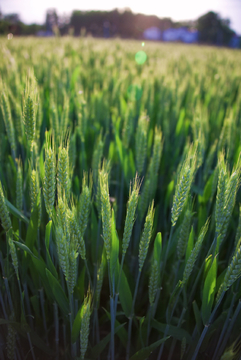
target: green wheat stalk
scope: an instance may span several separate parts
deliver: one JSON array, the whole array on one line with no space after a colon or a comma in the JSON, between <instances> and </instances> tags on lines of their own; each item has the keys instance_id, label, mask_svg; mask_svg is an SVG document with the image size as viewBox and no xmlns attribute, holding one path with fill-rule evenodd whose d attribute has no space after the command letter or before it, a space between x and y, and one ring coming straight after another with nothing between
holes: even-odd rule
<instances>
[{"instance_id":1,"label":"green wheat stalk","mask_svg":"<svg viewBox=\"0 0 241 360\"><path fill-rule=\"evenodd\" d=\"M180 227L180 230L178 238L177 249L177 255L179 260L180 260L184 257L188 240L190 232L190 229L192 214L190 210L191 209L187 209L185 213L184 218Z\"/></svg>"},{"instance_id":2,"label":"green wheat stalk","mask_svg":"<svg viewBox=\"0 0 241 360\"><path fill-rule=\"evenodd\" d=\"M159 284L160 274L160 265L156 259L153 259L153 261L151 267L151 271L149 281L149 300L151 307L154 303L155 299Z\"/></svg>"},{"instance_id":3,"label":"green wheat stalk","mask_svg":"<svg viewBox=\"0 0 241 360\"><path fill-rule=\"evenodd\" d=\"M56 145L57 147L59 143L59 121L57 108L55 104L53 99L51 99L50 112L50 119L51 127L53 132Z\"/></svg>"},{"instance_id":4,"label":"green wheat stalk","mask_svg":"<svg viewBox=\"0 0 241 360\"><path fill-rule=\"evenodd\" d=\"M92 158L92 165L91 167L93 172L93 176L94 184L97 184L97 182L99 170L101 167L101 160L103 155L104 143L102 139L102 134L100 134L97 139L95 145Z\"/></svg>"},{"instance_id":5,"label":"green wheat stalk","mask_svg":"<svg viewBox=\"0 0 241 360\"><path fill-rule=\"evenodd\" d=\"M124 121L122 133L123 144L126 149L128 149L132 134L133 134L134 127L133 110L133 105L130 103L129 103L125 114L124 117Z\"/></svg>"},{"instance_id":6,"label":"green wheat stalk","mask_svg":"<svg viewBox=\"0 0 241 360\"><path fill-rule=\"evenodd\" d=\"M34 142L36 134L36 113L38 97L37 90L37 86L33 71L30 70L28 75L25 89L24 100L24 106L23 113L25 129L26 136L30 146L31 152L32 150L33 142Z\"/></svg>"},{"instance_id":7,"label":"green wheat stalk","mask_svg":"<svg viewBox=\"0 0 241 360\"><path fill-rule=\"evenodd\" d=\"M62 147L59 148L58 157L58 164L57 179L58 191L63 197L63 193L66 198L68 201L70 194L70 181L69 168L69 164L68 145L66 148Z\"/></svg>"},{"instance_id":8,"label":"green wheat stalk","mask_svg":"<svg viewBox=\"0 0 241 360\"><path fill-rule=\"evenodd\" d=\"M71 234L73 234L75 238L77 249L82 259L85 260L86 258L86 251L85 244L82 233L80 227L76 218L76 211L73 207L71 212L70 209L68 213L70 232L71 230Z\"/></svg>"},{"instance_id":9,"label":"green wheat stalk","mask_svg":"<svg viewBox=\"0 0 241 360\"><path fill-rule=\"evenodd\" d=\"M7 207L5 201L2 185L1 180L0 182L0 215L2 226L4 229L6 233L7 233L12 226L11 221Z\"/></svg>"},{"instance_id":10,"label":"green wheat stalk","mask_svg":"<svg viewBox=\"0 0 241 360\"><path fill-rule=\"evenodd\" d=\"M102 253L102 257L101 262L98 268L97 273L96 291L95 292L95 302L96 306L98 306L100 299L100 295L103 282L104 277L105 261L106 263L105 257L104 250Z\"/></svg>"},{"instance_id":11,"label":"green wheat stalk","mask_svg":"<svg viewBox=\"0 0 241 360\"><path fill-rule=\"evenodd\" d=\"M154 216L154 202L153 200L151 204L149 207L147 215L145 221L144 228L140 242L139 247L139 271L140 273L143 267L144 263L144 262L146 258L152 233L153 222Z\"/></svg>"},{"instance_id":12,"label":"green wheat stalk","mask_svg":"<svg viewBox=\"0 0 241 360\"><path fill-rule=\"evenodd\" d=\"M6 327L8 328L7 341L7 356L9 360L14 360L15 356L16 338L16 331L13 325L10 324ZM10 317L10 320L14 321L14 314L12 313Z\"/></svg>"},{"instance_id":13,"label":"green wheat stalk","mask_svg":"<svg viewBox=\"0 0 241 360\"><path fill-rule=\"evenodd\" d=\"M10 230L7 235L8 245L9 243L10 252L12 260L12 262L18 281L19 279L19 267L17 255L16 248L12 238L12 230Z\"/></svg>"},{"instance_id":14,"label":"green wheat stalk","mask_svg":"<svg viewBox=\"0 0 241 360\"><path fill-rule=\"evenodd\" d=\"M186 158L183 163L180 170L177 181L173 202L171 222L174 227L182 211L190 190L196 168L196 150L191 147Z\"/></svg>"},{"instance_id":15,"label":"green wheat stalk","mask_svg":"<svg viewBox=\"0 0 241 360\"><path fill-rule=\"evenodd\" d=\"M136 177L133 183L132 190L130 185L129 196L129 198L127 206L127 212L125 222L123 238L122 245L122 257L124 257L128 248L130 241L133 228L135 219L135 215L139 196L140 186L137 176Z\"/></svg>"},{"instance_id":16,"label":"green wheat stalk","mask_svg":"<svg viewBox=\"0 0 241 360\"><path fill-rule=\"evenodd\" d=\"M195 360L198 354L200 348L204 339L209 328L209 324L211 324L218 308L223 298L225 293L241 275L241 246L237 251L233 257L231 262L228 268L223 281L219 288L216 299L216 304L214 309L211 314L207 324L208 325L204 328L194 352L191 360Z\"/></svg>"},{"instance_id":17,"label":"green wheat stalk","mask_svg":"<svg viewBox=\"0 0 241 360\"><path fill-rule=\"evenodd\" d=\"M14 126L16 130L17 136L19 143L22 143L23 138L24 134L23 123L23 116L21 106L18 102L15 101L15 115L13 121L14 119Z\"/></svg>"},{"instance_id":18,"label":"green wheat stalk","mask_svg":"<svg viewBox=\"0 0 241 360\"><path fill-rule=\"evenodd\" d=\"M233 284L241 275L241 245L237 250L233 257L231 262L227 270L223 281L219 289L217 294L216 303L219 303L222 293L227 291Z\"/></svg>"},{"instance_id":19,"label":"green wheat stalk","mask_svg":"<svg viewBox=\"0 0 241 360\"><path fill-rule=\"evenodd\" d=\"M80 230L82 237L84 237L84 234L87 227L88 221L91 206L91 202L92 182L92 176L90 173L89 178L89 185L88 182L88 177L86 173L84 173L82 183L82 190L78 206L78 218Z\"/></svg>"},{"instance_id":20,"label":"green wheat stalk","mask_svg":"<svg viewBox=\"0 0 241 360\"><path fill-rule=\"evenodd\" d=\"M63 198L59 196L58 198L57 215L58 222L61 226L64 232L67 239L68 243L70 242L70 233L69 228L70 226L69 211L66 199L64 196Z\"/></svg>"},{"instance_id":21,"label":"green wheat stalk","mask_svg":"<svg viewBox=\"0 0 241 360\"><path fill-rule=\"evenodd\" d=\"M69 143L69 168L70 166L69 172L72 177L72 175L75 167L76 161L76 135L75 133L71 135Z\"/></svg>"},{"instance_id":22,"label":"green wheat stalk","mask_svg":"<svg viewBox=\"0 0 241 360\"><path fill-rule=\"evenodd\" d=\"M17 170L16 187L16 208L20 211L22 211L23 203L23 177L22 172L23 172L21 159L20 158L17 162Z\"/></svg>"},{"instance_id":23,"label":"green wheat stalk","mask_svg":"<svg viewBox=\"0 0 241 360\"><path fill-rule=\"evenodd\" d=\"M209 223L209 219L208 219L205 224L202 228L199 235L198 239L188 259L185 267L183 275L182 286L184 286L187 282L193 270L194 266L195 263L200 252L203 241L208 229Z\"/></svg>"},{"instance_id":24,"label":"green wheat stalk","mask_svg":"<svg viewBox=\"0 0 241 360\"><path fill-rule=\"evenodd\" d=\"M205 162L204 171L204 176L205 182L210 174L210 170L212 169L213 161L214 163L214 158L216 153L217 145L217 138L214 143L212 145L207 156L207 158Z\"/></svg>"},{"instance_id":25,"label":"green wheat stalk","mask_svg":"<svg viewBox=\"0 0 241 360\"><path fill-rule=\"evenodd\" d=\"M25 100L24 113L24 122L26 135L32 149L32 145L35 137L35 127L36 123L35 119L34 106L33 99L28 95Z\"/></svg>"},{"instance_id":26,"label":"green wheat stalk","mask_svg":"<svg viewBox=\"0 0 241 360\"><path fill-rule=\"evenodd\" d=\"M61 226L62 225L57 225L56 232L56 238L57 248L59 263L67 281L68 281L69 277L69 245L65 234Z\"/></svg>"},{"instance_id":27,"label":"green wheat stalk","mask_svg":"<svg viewBox=\"0 0 241 360\"><path fill-rule=\"evenodd\" d=\"M64 94L64 102L62 114L60 126L62 136L61 138L62 142L64 140L67 133L69 121L69 98L65 92Z\"/></svg>"},{"instance_id":28,"label":"green wheat stalk","mask_svg":"<svg viewBox=\"0 0 241 360\"><path fill-rule=\"evenodd\" d=\"M56 183L56 179L55 160L55 156L54 149L50 148L48 144L47 143L47 147L45 150L45 171L43 188L43 192L46 210L50 217L52 214L52 210L54 203L55 199Z\"/></svg>"},{"instance_id":29,"label":"green wheat stalk","mask_svg":"<svg viewBox=\"0 0 241 360\"><path fill-rule=\"evenodd\" d=\"M31 210L32 212L35 206L37 201L37 197L39 192L40 187L39 186L39 180L37 171L33 169L31 172L30 185L30 192L31 206Z\"/></svg>"},{"instance_id":30,"label":"green wheat stalk","mask_svg":"<svg viewBox=\"0 0 241 360\"><path fill-rule=\"evenodd\" d=\"M216 224L216 231L218 238L218 240L215 251L217 253L220 246L226 235L227 230L231 217L233 210L235 204L236 196L240 183L240 166L238 162L232 173L229 178L228 174L226 170L226 166L223 159L223 163L220 171L219 178L217 195L216 206L215 218Z\"/></svg>"},{"instance_id":31,"label":"green wheat stalk","mask_svg":"<svg viewBox=\"0 0 241 360\"><path fill-rule=\"evenodd\" d=\"M143 219L149 203L151 199L155 197L157 186L158 178L158 174L163 146L162 138L162 134L161 130L156 127L155 130L154 142L152 155L148 169L146 178L144 183L143 188L141 195L139 204L139 208L140 218Z\"/></svg>"},{"instance_id":32,"label":"green wheat stalk","mask_svg":"<svg viewBox=\"0 0 241 360\"><path fill-rule=\"evenodd\" d=\"M239 216L238 227L236 232L235 241L234 247L237 249L241 243L241 206L239 206Z\"/></svg>"},{"instance_id":33,"label":"green wheat stalk","mask_svg":"<svg viewBox=\"0 0 241 360\"><path fill-rule=\"evenodd\" d=\"M82 310L81 319L80 339L80 346L81 360L84 360L86 352L88 347L89 329L90 320L91 310L91 296L92 295L88 294L84 301L83 312Z\"/></svg>"},{"instance_id":34,"label":"green wheat stalk","mask_svg":"<svg viewBox=\"0 0 241 360\"><path fill-rule=\"evenodd\" d=\"M69 264L68 281L69 291L71 295L73 293L77 278L77 261L78 253L76 250L75 243L73 240L70 245L69 256Z\"/></svg>"},{"instance_id":35,"label":"green wheat stalk","mask_svg":"<svg viewBox=\"0 0 241 360\"><path fill-rule=\"evenodd\" d=\"M13 159L15 159L16 150L15 133L12 118L9 102L7 94L3 90L1 98L1 107L4 121L6 130L12 153Z\"/></svg>"},{"instance_id":36,"label":"green wheat stalk","mask_svg":"<svg viewBox=\"0 0 241 360\"><path fill-rule=\"evenodd\" d=\"M154 202L153 200L151 204L149 207L147 215L145 220L144 229L141 238L139 246L139 268L138 275L135 287L135 290L133 298L131 310L131 314L129 319L128 330L128 339L126 351L126 360L129 360L130 348L131 341L132 323L134 315L134 310L136 298L140 280L141 273L147 254L152 233L153 222L154 218Z\"/></svg>"},{"instance_id":37,"label":"green wheat stalk","mask_svg":"<svg viewBox=\"0 0 241 360\"><path fill-rule=\"evenodd\" d=\"M216 201L216 209L215 213L216 231L219 235L222 228L224 220L224 212L223 210L225 206L225 196L228 179L228 175L226 165L225 163L223 154L221 154L220 159L220 168L219 172L218 183Z\"/></svg>"},{"instance_id":38,"label":"green wheat stalk","mask_svg":"<svg viewBox=\"0 0 241 360\"><path fill-rule=\"evenodd\" d=\"M103 229L103 238L106 251L106 255L108 263L110 261L111 243L111 209L109 197L109 195L108 174L103 170L99 173L100 181L100 186L101 208L102 225Z\"/></svg>"},{"instance_id":39,"label":"green wheat stalk","mask_svg":"<svg viewBox=\"0 0 241 360\"><path fill-rule=\"evenodd\" d=\"M139 119L137 129L135 141L135 145L136 163L136 168L139 175L142 174L146 157L147 145L147 134L148 124L149 118L145 115L147 114L142 114Z\"/></svg>"}]
</instances>

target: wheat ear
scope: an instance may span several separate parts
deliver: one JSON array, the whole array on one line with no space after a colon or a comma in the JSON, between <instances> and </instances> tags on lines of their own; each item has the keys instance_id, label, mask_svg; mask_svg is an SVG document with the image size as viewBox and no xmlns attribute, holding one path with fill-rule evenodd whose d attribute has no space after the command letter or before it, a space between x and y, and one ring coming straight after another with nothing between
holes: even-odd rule
<instances>
[{"instance_id":1,"label":"wheat ear","mask_svg":"<svg viewBox=\"0 0 241 360\"><path fill-rule=\"evenodd\" d=\"M127 109L124 120L123 130L122 133L123 144L126 149L128 149L131 137L133 132L134 126L133 109L133 105L130 104L132 103L129 103Z\"/></svg>"},{"instance_id":2,"label":"wheat ear","mask_svg":"<svg viewBox=\"0 0 241 360\"><path fill-rule=\"evenodd\" d=\"M85 260L86 258L86 251L85 244L82 233L81 232L80 227L77 221L76 216L76 212L74 208L72 208L72 211L68 210L69 225L71 233L73 234L76 240L76 243L78 251L79 252L82 259Z\"/></svg>"},{"instance_id":3,"label":"wheat ear","mask_svg":"<svg viewBox=\"0 0 241 360\"><path fill-rule=\"evenodd\" d=\"M36 123L36 110L38 97L37 96L37 86L33 71L30 71L28 77L26 84L25 92L24 105L24 118L25 132L32 151L32 149L33 143L35 139Z\"/></svg>"},{"instance_id":4,"label":"wheat ear","mask_svg":"<svg viewBox=\"0 0 241 360\"><path fill-rule=\"evenodd\" d=\"M32 144L34 140L35 136L35 121L34 106L33 99L28 95L25 100L24 114L24 118L25 130L27 138L30 144L31 149L32 148Z\"/></svg>"},{"instance_id":5,"label":"wheat ear","mask_svg":"<svg viewBox=\"0 0 241 360\"><path fill-rule=\"evenodd\" d=\"M101 161L103 154L104 143L102 140L102 135L100 134L96 141L94 150L92 158L92 167L94 184L97 185L98 173L101 166Z\"/></svg>"},{"instance_id":6,"label":"wheat ear","mask_svg":"<svg viewBox=\"0 0 241 360\"><path fill-rule=\"evenodd\" d=\"M98 306L100 298L100 294L103 282L104 275L105 263L105 255L103 250L101 263L100 265L97 272L97 276L96 291L95 295L96 297L96 306Z\"/></svg>"},{"instance_id":7,"label":"wheat ear","mask_svg":"<svg viewBox=\"0 0 241 360\"><path fill-rule=\"evenodd\" d=\"M15 245L12 239L12 228L7 235L7 237L9 245L12 261L15 272L18 280L19 280L18 262L17 254Z\"/></svg>"},{"instance_id":8,"label":"wheat ear","mask_svg":"<svg viewBox=\"0 0 241 360\"><path fill-rule=\"evenodd\" d=\"M90 211L91 203L92 180L92 176L90 174L89 179L89 187L87 184L87 175L88 174L84 173L82 184L82 192L80 197L78 209L79 223L80 231L83 238L88 222L89 215Z\"/></svg>"},{"instance_id":9,"label":"wheat ear","mask_svg":"<svg viewBox=\"0 0 241 360\"><path fill-rule=\"evenodd\" d=\"M80 341L80 348L81 356L81 360L84 360L88 345L89 329L90 320L91 310L91 296L89 295L85 298L84 303L84 305L82 310L81 319Z\"/></svg>"},{"instance_id":10,"label":"wheat ear","mask_svg":"<svg viewBox=\"0 0 241 360\"><path fill-rule=\"evenodd\" d=\"M187 242L189 237L190 229L192 214L190 210L188 208L185 213L183 221L181 225L178 240L177 247L177 251L178 259L181 260L184 256L186 249Z\"/></svg>"},{"instance_id":11,"label":"wheat ear","mask_svg":"<svg viewBox=\"0 0 241 360\"><path fill-rule=\"evenodd\" d=\"M209 218L201 230L197 241L188 259L184 270L183 277L182 286L187 283L188 280L194 267L194 265L196 261L198 256L201 249L202 244L208 228L209 224Z\"/></svg>"},{"instance_id":12,"label":"wheat ear","mask_svg":"<svg viewBox=\"0 0 241 360\"><path fill-rule=\"evenodd\" d=\"M49 215L50 216L51 216L55 198L56 179L55 160L55 155L54 150L47 146L46 150L45 151L45 170L44 183L43 190L45 205L47 211Z\"/></svg>"},{"instance_id":13,"label":"wheat ear","mask_svg":"<svg viewBox=\"0 0 241 360\"><path fill-rule=\"evenodd\" d=\"M75 249L75 245L74 243L70 245L69 260L69 271L68 282L69 290L70 294L72 294L76 283L77 275L77 260L78 254L76 250Z\"/></svg>"},{"instance_id":14,"label":"wheat ear","mask_svg":"<svg viewBox=\"0 0 241 360\"><path fill-rule=\"evenodd\" d=\"M8 231L11 227L12 226L11 221L7 207L5 201L2 185L1 180L0 182L0 216L3 228L4 228L5 232L9 232Z\"/></svg>"},{"instance_id":15,"label":"wheat ear","mask_svg":"<svg viewBox=\"0 0 241 360\"><path fill-rule=\"evenodd\" d=\"M133 186L132 192L130 187L129 201L128 201L126 218L125 223L123 238L122 247L122 252L123 256L125 255L128 248L131 236L134 223L135 215L136 210L138 201L140 185L137 176L136 177L134 181Z\"/></svg>"},{"instance_id":16,"label":"wheat ear","mask_svg":"<svg viewBox=\"0 0 241 360\"><path fill-rule=\"evenodd\" d=\"M224 214L225 200L225 196L226 188L228 180L228 175L225 162L224 161L224 157L222 153L220 161L220 168L219 173L217 190L216 203L215 217L216 229L217 235L218 233L219 235L223 225L225 215Z\"/></svg>"},{"instance_id":17,"label":"wheat ear","mask_svg":"<svg viewBox=\"0 0 241 360\"><path fill-rule=\"evenodd\" d=\"M22 164L21 160L19 159L17 162L17 171L16 188L16 206L19 211L22 211L23 201L23 187Z\"/></svg>"},{"instance_id":18,"label":"wheat ear","mask_svg":"<svg viewBox=\"0 0 241 360\"><path fill-rule=\"evenodd\" d=\"M104 171L101 171L100 174L100 185L101 207L102 224L103 228L103 238L106 251L107 262L108 261L110 260L111 244L111 208L109 198L108 174Z\"/></svg>"},{"instance_id":19,"label":"wheat ear","mask_svg":"<svg viewBox=\"0 0 241 360\"><path fill-rule=\"evenodd\" d=\"M69 166L69 162L68 147L66 148L61 147L59 148L58 159L58 170L57 174L58 192L62 195L64 194L67 200L69 199L70 189L70 185Z\"/></svg>"},{"instance_id":20,"label":"wheat ear","mask_svg":"<svg viewBox=\"0 0 241 360\"><path fill-rule=\"evenodd\" d=\"M241 244L241 206L239 206L239 218L238 227L236 232L235 241L235 248L237 249Z\"/></svg>"},{"instance_id":21,"label":"wheat ear","mask_svg":"<svg viewBox=\"0 0 241 360\"><path fill-rule=\"evenodd\" d=\"M67 281L68 281L69 275L69 245L67 241L66 236L61 226L62 225L58 225L56 229L56 237L57 249L59 261L59 263Z\"/></svg>"},{"instance_id":22,"label":"wheat ear","mask_svg":"<svg viewBox=\"0 0 241 360\"><path fill-rule=\"evenodd\" d=\"M154 218L154 200L149 207L147 215L145 220L144 229L141 238L139 246L139 271L140 273L144 264L145 259L147 255L148 250L151 237L152 233L153 222Z\"/></svg>"},{"instance_id":23,"label":"wheat ear","mask_svg":"<svg viewBox=\"0 0 241 360\"><path fill-rule=\"evenodd\" d=\"M222 284L221 285L219 289L217 294L216 303L218 303L221 298L223 292L226 292L241 275L241 245L237 250L231 261L230 265L229 265Z\"/></svg>"},{"instance_id":24,"label":"wheat ear","mask_svg":"<svg viewBox=\"0 0 241 360\"><path fill-rule=\"evenodd\" d=\"M150 305L153 305L158 288L158 282L160 270L160 267L157 260L155 259L154 258L151 267L151 272L149 280L149 299Z\"/></svg>"},{"instance_id":25,"label":"wheat ear","mask_svg":"<svg viewBox=\"0 0 241 360\"><path fill-rule=\"evenodd\" d=\"M58 198L58 202L57 211L58 222L61 226L64 232L68 242L69 244L70 242L69 219L69 211L67 203L65 197L63 197L63 198L59 196Z\"/></svg>"},{"instance_id":26,"label":"wheat ear","mask_svg":"<svg viewBox=\"0 0 241 360\"><path fill-rule=\"evenodd\" d=\"M69 171L71 177L72 175L75 167L76 159L76 135L75 133L70 137L69 146L69 163L70 169Z\"/></svg>"},{"instance_id":27,"label":"wheat ear","mask_svg":"<svg viewBox=\"0 0 241 360\"><path fill-rule=\"evenodd\" d=\"M140 174L143 172L145 160L146 159L147 143L147 131L149 119L146 115L147 114L141 114L140 118L139 119L138 124L135 141L136 164L136 168L138 173Z\"/></svg>"},{"instance_id":28,"label":"wheat ear","mask_svg":"<svg viewBox=\"0 0 241 360\"><path fill-rule=\"evenodd\" d=\"M195 150L191 147L186 158L183 163L180 170L176 186L173 203L172 212L171 222L174 227L182 211L190 190L196 168L196 154Z\"/></svg>"},{"instance_id":29,"label":"wheat ear","mask_svg":"<svg viewBox=\"0 0 241 360\"><path fill-rule=\"evenodd\" d=\"M12 152L12 155L15 160L16 147L15 136L15 134L14 129L11 112L9 102L8 97L5 92L2 92L2 98L1 105L3 116L4 121L8 138Z\"/></svg>"},{"instance_id":30,"label":"wheat ear","mask_svg":"<svg viewBox=\"0 0 241 360\"><path fill-rule=\"evenodd\" d=\"M56 146L58 146L59 142L59 121L57 108L55 104L53 99L51 99L50 114L50 121L52 130L53 130L55 141Z\"/></svg>"}]
</instances>

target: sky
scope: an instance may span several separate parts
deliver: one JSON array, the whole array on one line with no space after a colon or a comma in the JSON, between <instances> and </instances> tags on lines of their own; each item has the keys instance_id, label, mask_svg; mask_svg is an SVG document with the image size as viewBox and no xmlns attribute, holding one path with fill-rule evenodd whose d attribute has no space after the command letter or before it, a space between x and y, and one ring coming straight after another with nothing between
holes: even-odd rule
<instances>
[{"instance_id":1,"label":"sky","mask_svg":"<svg viewBox=\"0 0 241 360\"><path fill-rule=\"evenodd\" d=\"M79 0L42 0L38 1L34 0L0 0L0 9L3 14L14 13L19 13L21 21L22 21L28 24L35 22L40 24L44 23L47 9L54 8L56 9L58 15L70 15L73 10L111 10L115 8L122 9L126 7L130 8L135 13L142 13L150 15L155 15L159 17L171 17L174 21L185 20L194 20L209 11L217 12L223 18L229 18L231 22L230 26L237 34L241 35L241 0L203 0L199 1L191 0L120 0L90 0L83 2Z\"/></svg>"}]
</instances>

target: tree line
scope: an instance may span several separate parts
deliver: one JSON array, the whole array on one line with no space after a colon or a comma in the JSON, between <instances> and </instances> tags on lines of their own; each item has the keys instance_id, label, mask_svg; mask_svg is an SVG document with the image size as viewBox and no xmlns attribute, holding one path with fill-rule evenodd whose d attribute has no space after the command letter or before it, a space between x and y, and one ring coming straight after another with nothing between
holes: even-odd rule
<instances>
[{"instance_id":1,"label":"tree line","mask_svg":"<svg viewBox=\"0 0 241 360\"><path fill-rule=\"evenodd\" d=\"M176 22L169 18L160 18L154 15L134 14L129 8L122 11L115 9L111 11L86 11L74 10L69 18L60 17L54 9L47 10L45 23L41 25L35 24L27 25L21 22L17 14L12 14L0 17L0 35L7 35L10 31L14 35L35 35L40 31L54 31L54 33L62 36L70 34L76 36L81 36L90 35L96 37L116 37L138 39L142 39L144 31L151 27L156 27L163 31L170 28L174 28L185 27L191 30L194 29L199 31L199 42L205 44L228 46L235 33L230 27L230 21L227 19L223 19L216 13L211 11L194 21Z\"/></svg>"}]
</instances>

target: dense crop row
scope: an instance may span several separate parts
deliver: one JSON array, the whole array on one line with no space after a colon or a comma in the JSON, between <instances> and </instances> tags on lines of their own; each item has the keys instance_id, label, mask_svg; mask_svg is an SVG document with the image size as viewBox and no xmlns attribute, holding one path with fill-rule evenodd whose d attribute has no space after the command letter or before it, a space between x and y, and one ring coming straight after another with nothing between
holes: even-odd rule
<instances>
[{"instance_id":1,"label":"dense crop row","mask_svg":"<svg viewBox=\"0 0 241 360\"><path fill-rule=\"evenodd\" d=\"M148 359L239 359L241 355L240 328L241 310L241 210L240 206L241 140L241 52L232 50L141 43L128 41L77 40L72 38L43 40L26 38L0 42L0 89L1 93L0 130L0 263L2 275L0 281L0 359Z\"/></svg>"}]
</instances>

